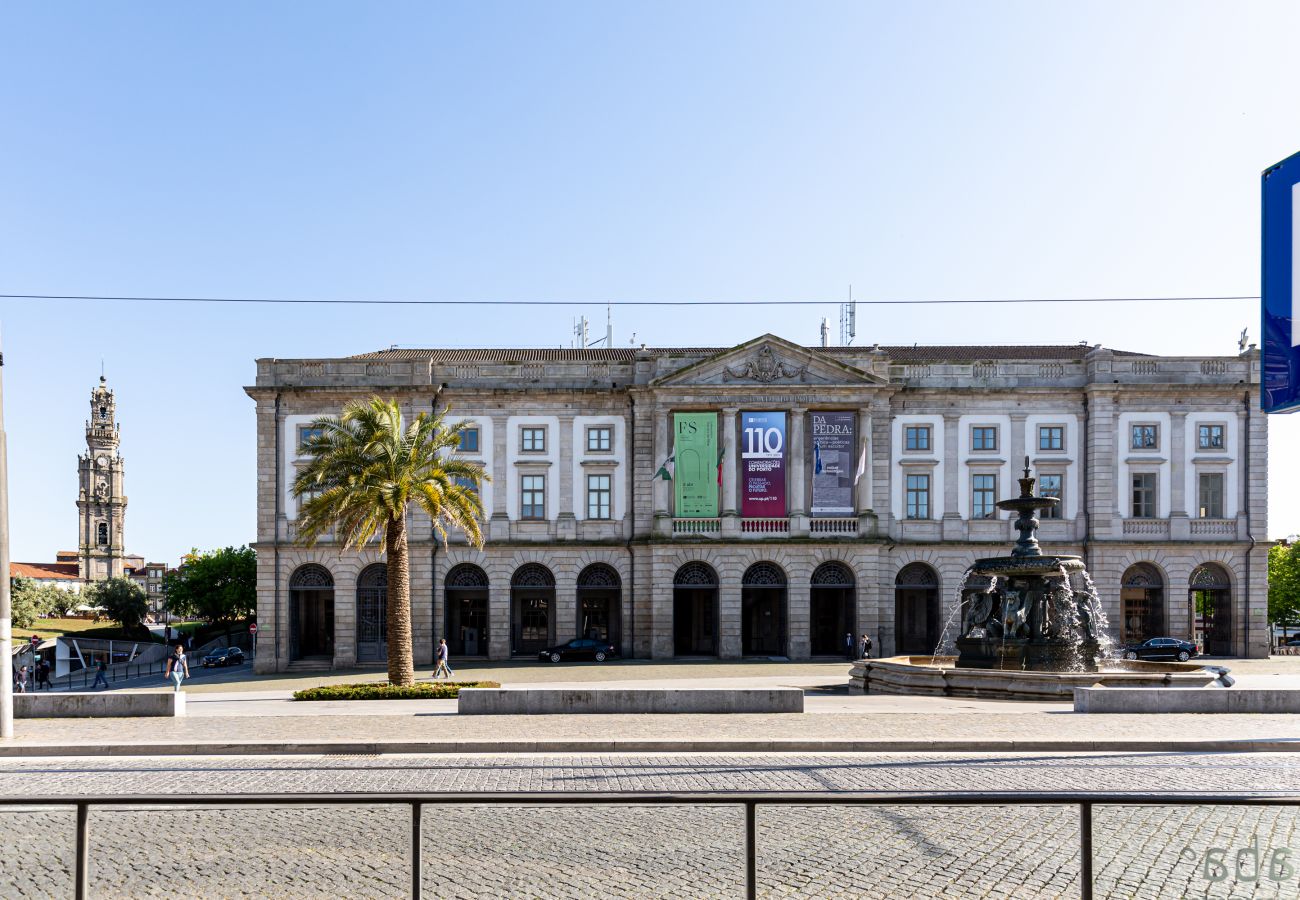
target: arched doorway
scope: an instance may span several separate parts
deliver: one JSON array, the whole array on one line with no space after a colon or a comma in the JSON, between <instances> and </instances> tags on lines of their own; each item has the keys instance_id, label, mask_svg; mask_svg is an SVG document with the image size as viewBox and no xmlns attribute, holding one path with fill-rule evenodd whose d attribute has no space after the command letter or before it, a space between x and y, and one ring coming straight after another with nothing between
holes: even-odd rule
<instances>
[{"instance_id":1,"label":"arched doorway","mask_svg":"<svg viewBox=\"0 0 1300 900\"><path fill-rule=\"evenodd\" d=\"M814 656L849 656L854 654L858 639L855 630L854 578L850 569L842 563L828 562L820 565L813 573L810 585L810 653Z\"/></svg>"},{"instance_id":2,"label":"arched doorway","mask_svg":"<svg viewBox=\"0 0 1300 900\"><path fill-rule=\"evenodd\" d=\"M385 564L372 564L362 571L357 580L356 599L356 641L358 662L369 662L387 660L387 570Z\"/></svg>"},{"instance_id":3,"label":"arched doorway","mask_svg":"<svg viewBox=\"0 0 1300 900\"><path fill-rule=\"evenodd\" d=\"M1231 591L1229 576L1221 566L1211 563L1199 565L1194 571L1189 581L1189 600L1193 615L1195 639L1206 655L1234 655Z\"/></svg>"},{"instance_id":4,"label":"arched doorway","mask_svg":"<svg viewBox=\"0 0 1300 900\"><path fill-rule=\"evenodd\" d=\"M512 577L512 617L514 644L512 652L517 655L534 655L554 644L554 626L555 582L553 574L546 567L536 563L528 563L516 570Z\"/></svg>"},{"instance_id":5,"label":"arched doorway","mask_svg":"<svg viewBox=\"0 0 1300 900\"><path fill-rule=\"evenodd\" d=\"M1121 643L1126 645L1141 643L1151 638L1166 636L1164 587L1162 574L1156 567L1148 563L1138 563L1126 570L1121 582Z\"/></svg>"},{"instance_id":6,"label":"arched doorway","mask_svg":"<svg viewBox=\"0 0 1300 900\"><path fill-rule=\"evenodd\" d=\"M784 571L773 563L761 562L750 566L742 576L742 654L748 656L786 656L787 581Z\"/></svg>"},{"instance_id":7,"label":"arched doorway","mask_svg":"<svg viewBox=\"0 0 1300 900\"><path fill-rule=\"evenodd\" d=\"M674 656L716 656L718 652L718 579L713 569L702 562L692 562L681 567L674 576L674 609L673 618Z\"/></svg>"},{"instance_id":8,"label":"arched doorway","mask_svg":"<svg viewBox=\"0 0 1300 900\"><path fill-rule=\"evenodd\" d=\"M939 577L933 568L918 562L905 565L896 575L895 608L896 654L933 654L939 641Z\"/></svg>"},{"instance_id":9,"label":"arched doorway","mask_svg":"<svg viewBox=\"0 0 1300 900\"><path fill-rule=\"evenodd\" d=\"M296 569L290 578L291 659L327 658L332 659L334 651L334 583L330 572L321 565L309 564Z\"/></svg>"},{"instance_id":10,"label":"arched doorway","mask_svg":"<svg viewBox=\"0 0 1300 900\"><path fill-rule=\"evenodd\" d=\"M621 578L612 567L602 564L594 564L586 567L578 576L576 592L577 610L576 637L610 642L621 652L620 617L621 595Z\"/></svg>"},{"instance_id":11,"label":"arched doorway","mask_svg":"<svg viewBox=\"0 0 1300 900\"><path fill-rule=\"evenodd\" d=\"M489 581L485 572L474 564L458 564L450 570L445 579L445 634L451 654L458 657L486 656L488 652L489 624Z\"/></svg>"}]
</instances>

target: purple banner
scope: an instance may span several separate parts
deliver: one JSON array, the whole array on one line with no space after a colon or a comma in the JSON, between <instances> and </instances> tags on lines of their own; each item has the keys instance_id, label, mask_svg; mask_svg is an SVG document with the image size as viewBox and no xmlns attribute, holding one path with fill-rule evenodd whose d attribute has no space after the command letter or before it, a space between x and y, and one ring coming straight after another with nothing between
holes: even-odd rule
<instances>
[{"instance_id":1,"label":"purple banner","mask_svg":"<svg viewBox=\"0 0 1300 900\"><path fill-rule=\"evenodd\" d=\"M785 487L785 465L786 421L784 411L742 413L741 455L742 491L742 516L746 518L784 518L787 514Z\"/></svg>"}]
</instances>

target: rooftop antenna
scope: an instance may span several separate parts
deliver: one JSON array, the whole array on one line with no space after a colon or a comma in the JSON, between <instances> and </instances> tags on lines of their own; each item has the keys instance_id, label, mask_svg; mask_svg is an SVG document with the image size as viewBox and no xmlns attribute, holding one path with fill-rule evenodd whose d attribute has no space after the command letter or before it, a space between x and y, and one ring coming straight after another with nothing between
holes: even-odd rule
<instances>
[{"instance_id":1,"label":"rooftop antenna","mask_svg":"<svg viewBox=\"0 0 1300 900\"><path fill-rule=\"evenodd\" d=\"M824 348L828 347L829 343L829 327L827 318L823 317L821 321L820 330L820 339L821 347Z\"/></svg>"},{"instance_id":2,"label":"rooftop antenna","mask_svg":"<svg viewBox=\"0 0 1300 900\"><path fill-rule=\"evenodd\" d=\"M605 339L605 347L608 348L612 347L613 343L612 308L612 301L607 301L607 327Z\"/></svg>"},{"instance_id":3,"label":"rooftop antenna","mask_svg":"<svg viewBox=\"0 0 1300 900\"><path fill-rule=\"evenodd\" d=\"M580 316L575 320L574 327L574 346L579 349L587 349L589 344L589 324L586 316Z\"/></svg>"},{"instance_id":4,"label":"rooftop antenna","mask_svg":"<svg viewBox=\"0 0 1300 900\"><path fill-rule=\"evenodd\" d=\"M840 309L840 346L850 346L856 335L856 304L853 300L852 293L852 285L849 284L849 298L847 303L841 304Z\"/></svg>"}]
</instances>

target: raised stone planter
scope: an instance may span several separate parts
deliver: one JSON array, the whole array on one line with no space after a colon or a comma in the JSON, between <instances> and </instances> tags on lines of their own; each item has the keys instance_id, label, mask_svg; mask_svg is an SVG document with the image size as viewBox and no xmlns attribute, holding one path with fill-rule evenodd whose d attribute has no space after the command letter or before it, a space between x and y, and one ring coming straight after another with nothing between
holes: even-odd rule
<instances>
[{"instance_id":1,"label":"raised stone planter","mask_svg":"<svg viewBox=\"0 0 1300 900\"><path fill-rule=\"evenodd\" d=\"M1272 689L1219 689L1176 691L1156 689L1102 687L1075 689L1074 694L1074 711L1085 713L1128 713L1133 714L1164 713L1266 714L1300 713L1300 690Z\"/></svg>"},{"instance_id":2,"label":"raised stone planter","mask_svg":"<svg viewBox=\"0 0 1300 900\"><path fill-rule=\"evenodd\" d=\"M803 691L796 688L752 689L557 689L516 687L512 688L467 688L459 690L458 712L462 714L664 714L687 713L799 713L803 711Z\"/></svg>"},{"instance_id":3,"label":"raised stone planter","mask_svg":"<svg viewBox=\"0 0 1300 900\"><path fill-rule=\"evenodd\" d=\"M110 717L173 717L185 715L185 693L167 690L158 692L109 691L91 693L27 693L14 695L14 713L17 718Z\"/></svg>"},{"instance_id":4,"label":"raised stone planter","mask_svg":"<svg viewBox=\"0 0 1300 900\"><path fill-rule=\"evenodd\" d=\"M851 669L850 692L971 697L987 699L1069 701L1075 697L1075 689L1098 686L1146 688L1203 688L1215 681L1218 674L1193 663L1113 662L1119 671L1064 673L964 668L954 668L955 656L902 656L880 659L857 660Z\"/></svg>"}]
</instances>

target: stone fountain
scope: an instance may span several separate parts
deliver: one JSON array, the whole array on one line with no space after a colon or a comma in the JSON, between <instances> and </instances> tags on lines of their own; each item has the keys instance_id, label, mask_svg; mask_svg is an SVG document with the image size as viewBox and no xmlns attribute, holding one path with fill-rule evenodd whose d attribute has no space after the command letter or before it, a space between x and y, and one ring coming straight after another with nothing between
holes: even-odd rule
<instances>
[{"instance_id":1,"label":"stone fountain","mask_svg":"<svg viewBox=\"0 0 1300 900\"><path fill-rule=\"evenodd\" d=\"M858 660L851 669L851 691L986 697L1004 699L1068 699L1076 687L1204 687L1216 681L1220 673L1193 663L1160 663L1109 659L1105 653L1111 644L1103 609L1080 556L1044 554L1035 536L1040 523L1034 513L1057 505L1059 498L1036 496L1027 457L1018 497L997 502L998 508L1019 513L1013 524L1019 535L1009 556L977 559L963 580L959 634L955 639L956 655L911 656Z\"/></svg>"}]
</instances>

